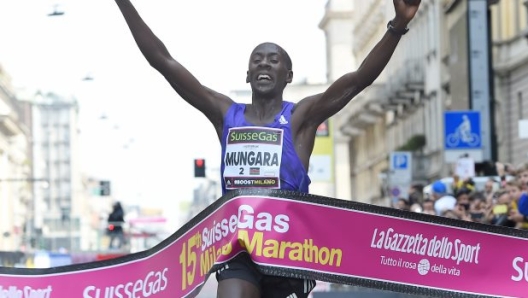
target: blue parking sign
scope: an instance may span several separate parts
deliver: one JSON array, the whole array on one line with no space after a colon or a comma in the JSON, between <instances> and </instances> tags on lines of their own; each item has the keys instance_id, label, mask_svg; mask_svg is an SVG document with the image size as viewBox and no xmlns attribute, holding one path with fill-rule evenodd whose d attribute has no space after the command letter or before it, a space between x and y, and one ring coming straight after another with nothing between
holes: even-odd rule
<instances>
[{"instance_id":1,"label":"blue parking sign","mask_svg":"<svg viewBox=\"0 0 528 298\"><path fill-rule=\"evenodd\" d=\"M391 157L391 165L390 169L393 170L409 170L410 166L410 162L411 154L408 152L391 152L390 159Z\"/></svg>"},{"instance_id":2,"label":"blue parking sign","mask_svg":"<svg viewBox=\"0 0 528 298\"><path fill-rule=\"evenodd\" d=\"M393 164L393 169L398 169L403 170L408 168L408 159L406 154L395 154L394 153L392 162Z\"/></svg>"},{"instance_id":3,"label":"blue parking sign","mask_svg":"<svg viewBox=\"0 0 528 298\"><path fill-rule=\"evenodd\" d=\"M446 111L444 114L444 141L445 149L480 149L482 145L480 115L480 111L465 110L467 111Z\"/></svg>"}]
</instances>

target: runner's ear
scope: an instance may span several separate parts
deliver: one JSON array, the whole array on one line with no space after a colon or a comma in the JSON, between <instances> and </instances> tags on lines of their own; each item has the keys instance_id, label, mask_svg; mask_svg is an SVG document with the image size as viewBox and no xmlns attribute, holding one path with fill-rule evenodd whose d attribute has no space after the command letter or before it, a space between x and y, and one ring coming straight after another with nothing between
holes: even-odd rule
<instances>
[{"instance_id":1,"label":"runner's ear","mask_svg":"<svg viewBox=\"0 0 528 298\"><path fill-rule=\"evenodd\" d=\"M287 75L286 80L287 83L291 83L293 78L293 71L291 70L289 70Z\"/></svg>"}]
</instances>

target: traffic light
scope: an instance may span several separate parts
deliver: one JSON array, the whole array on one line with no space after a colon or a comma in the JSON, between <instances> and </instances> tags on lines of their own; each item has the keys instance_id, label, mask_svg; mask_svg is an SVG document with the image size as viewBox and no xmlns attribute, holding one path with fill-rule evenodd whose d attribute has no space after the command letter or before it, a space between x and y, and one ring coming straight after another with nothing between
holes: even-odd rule
<instances>
[{"instance_id":1,"label":"traffic light","mask_svg":"<svg viewBox=\"0 0 528 298\"><path fill-rule=\"evenodd\" d=\"M100 196L110 196L111 192L110 183L110 181L100 181L99 184L100 192Z\"/></svg>"},{"instance_id":2,"label":"traffic light","mask_svg":"<svg viewBox=\"0 0 528 298\"><path fill-rule=\"evenodd\" d=\"M206 177L205 172L205 160L203 159L195 159L194 162L194 177Z\"/></svg>"}]
</instances>

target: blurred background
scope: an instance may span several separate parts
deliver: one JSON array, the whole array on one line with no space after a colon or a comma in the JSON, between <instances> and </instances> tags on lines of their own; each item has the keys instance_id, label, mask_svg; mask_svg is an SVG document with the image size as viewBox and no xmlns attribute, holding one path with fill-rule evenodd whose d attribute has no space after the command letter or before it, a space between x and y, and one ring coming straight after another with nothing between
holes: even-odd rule
<instances>
[{"instance_id":1,"label":"blurred background","mask_svg":"<svg viewBox=\"0 0 528 298\"><path fill-rule=\"evenodd\" d=\"M0 266L45 267L104 259L148 249L159 243L220 196L220 149L213 129L205 117L178 97L167 82L143 59L114 1L30 0L0 0L0 217ZM524 229L524 216L517 206L528 187L528 51L528 0L423 0L418 13L382 75L342 111L320 125L310 167L311 193L425 213ZM387 22L395 16L392 0L270 0L265 2L242 0L149 1L137 0L132 3L175 58L187 67L203 84L240 102L250 102L251 94L245 79L249 54L256 45L267 40L280 44L293 59L294 81L286 89L284 98L293 102L322 91L343 74L355 70L386 31ZM313 297L361 297L399 297L403 295L320 283ZM199 297L216 297L214 277L210 280Z\"/></svg>"}]
</instances>

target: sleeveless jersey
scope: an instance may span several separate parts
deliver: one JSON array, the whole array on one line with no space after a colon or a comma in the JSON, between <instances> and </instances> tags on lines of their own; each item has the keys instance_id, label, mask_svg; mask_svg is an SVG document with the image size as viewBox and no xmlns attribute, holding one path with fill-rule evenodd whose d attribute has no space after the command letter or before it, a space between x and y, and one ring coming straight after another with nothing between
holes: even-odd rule
<instances>
[{"instance_id":1,"label":"sleeveless jersey","mask_svg":"<svg viewBox=\"0 0 528 298\"><path fill-rule=\"evenodd\" d=\"M290 124L292 111L294 104L290 102L283 102L282 111L275 116L274 121L262 126L256 126L246 120L244 113L247 105L235 103L228 110L224 118L223 130L221 142L222 152L221 174L222 178L222 190L223 194L230 190L242 188L266 188L290 190L302 192L308 192L310 180L304 167L295 150Z\"/></svg>"}]
</instances>

